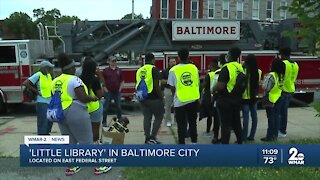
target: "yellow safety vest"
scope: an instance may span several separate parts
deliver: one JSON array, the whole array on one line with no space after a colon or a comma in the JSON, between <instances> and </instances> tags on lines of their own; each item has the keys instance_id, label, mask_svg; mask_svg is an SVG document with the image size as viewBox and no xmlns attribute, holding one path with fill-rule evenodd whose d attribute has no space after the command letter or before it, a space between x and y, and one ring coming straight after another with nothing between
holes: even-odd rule
<instances>
[{"instance_id":1,"label":"yellow safety vest","mask_svg":"<svg viewBox=\"0 0 320 180\"><path fill-rule=\"evenodd\" d=\"M64 110L69 107L72 103L73 102L73 98L68 94L68 86L70 79L75 77L77 76L65 74L61 74L61 75L53 80L53 86L52 93L54 94L56 90L60 91L61 93L61 97L60 95L62 105L62 109ZM86 94L88 94L88 90L85 84L83 82L82 84L84 87Z\"/></svg>"},{"instance_id":2,"label":"yellow safety vest","mask_svg":"<svg viewBox=\"0 0 320 180\"><path fill-rule=\"evenodd\" d=\"M227 89L229 93L231 93L235 85L237 76L238 75L238 71L242 72L243 74L244 72L243 68L241 64L237 62L230 62L224 65L225 66L228 68L229 74L229 80L227 84Z\"/></svg>"},{"instance_id":3,"label":"yellow safety vest","mask_svg":"<svg viewBox=\"0 0 320 180\"><path fill-rule=\"evenodd\" d=\"M45 75L41 72L39 70L39 83L41 84L39 84L41 95L42 97L47 98L51 97L51 89L53 81L51 76L49 72L47 75Z\"/></svg>"},{"instance_id":4,"label":"yellow safety vest","mask_svg":"<svg viewBox=\"0 0 320 180\"><path fill-rule=\"evenodd\" d=\"M244 93L243 94L242 99L250 99L251 98L250 95L249 91L250 89L250 82L248 81L247 83L247 87ZM259 75L258 79L259 77L258 81L260 82L262 74L262 72L259 68L258 70L258 77ZM246 69L244 69L245 75L246 73ZM250 77L248 77L248 79L249 81L250 79Z\"/></svg>"},{"instance_id":5,"label":"yellow safety vest","mask_svg":"<svg viewBox=\"0 0 320 180\"><path fill-rule=\"evenodd\" d=\"M208 73L210 78L210 89L211 89L214 82L214 78L215 74L221 71L220 67L219 69L215 70L217 71L211 72Z\"/></svg>"},{"instance_id":6,"label":"yellow safety vest","mask_svg":"<svg viewBox=\"0 0 320 180\"><path fill-rule=\"evenodd\" d=\"M298 64L296 62L292 63L290 61L286 60L282 61L285 63L285 73L284 77L282 90L286 92L292 93L295 92L295 82L298 74L299 68Z\"/></svg>"},{"instance_id":7,"label":"yellow safety vest","mask_svg":"<svg viewBox=\"0 0 320 180\"><path fill-rule=\"evenodd\" d=\"M151 93L153 89L153 81L152 72L152 68L156 66L149 64L147 64L138 69L137 73L136 74L136 83L135 88L137 89L138 86L142 78L144 78L148 89L148 93Z\"/></svg>"},{"instance_id":8,"label":"yellow safety vest","mask_svg":"<svg viewBox=\"0 0 320 180\"><path fill-rule=\"evenodd\" d=\"M99 109L100 105L99 100L97 101L95 101L87 103L88 111L90 113L95 111ZM95 97L95 95L92 89L90 89L89 94L90 97Z\"/></svg>"},{"instance_id":9,"label":"yellow safety vest","mask_svg":"<svg viewBox=\"0 0 320 180\"><path fill-rule=\"evenodd\" d=\"M176 79L176 91L177 97L180 102L185 102L199 99L200 97L199 87L198 70L196 66L192 64L188 64L180 66L175 66L169 70L174 72Z\"/></svg>"},{"instance_id":10,"label":"yellow safety vest","mask_svg":"<svg viewBox=\"0 0 320 180\"><path fill-rule=\"evenodd\" d=\"M277 74L274 72L270 72L270 73L273 77L275 81L275 83L272 89L270 90L269 95L269 101L273 103L276 103L279 98L280 98L282 90L280 88L279 78Z\"/></svg>"}]
</instances>

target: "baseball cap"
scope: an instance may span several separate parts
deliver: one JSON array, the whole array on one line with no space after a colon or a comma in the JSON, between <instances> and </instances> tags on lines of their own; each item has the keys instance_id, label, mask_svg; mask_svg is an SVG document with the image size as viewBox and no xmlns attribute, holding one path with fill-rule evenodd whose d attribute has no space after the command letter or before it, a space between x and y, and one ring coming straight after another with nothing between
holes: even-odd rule
<instances>
[{"instance_id":1,"label":"baseball cap","mask_svg":"<svg viewBox=\"0 0 320 180\"><path fill-rule=\"evenodd\" d=\"M110 56L109 59L109 61L117 61L117 58L114 56Z\"/></svg>"},{"instance_id":2,"label":"baseball cap","mask_svg":"<svg viewBox=\"0 0 320 180\"><path fill-rule=\"evenodd\" d=\"M54 68L54 65L48 61L46 60L44 61L42 61L39 66L42 67L49 67Z\"/></svg>"}]
</instances>

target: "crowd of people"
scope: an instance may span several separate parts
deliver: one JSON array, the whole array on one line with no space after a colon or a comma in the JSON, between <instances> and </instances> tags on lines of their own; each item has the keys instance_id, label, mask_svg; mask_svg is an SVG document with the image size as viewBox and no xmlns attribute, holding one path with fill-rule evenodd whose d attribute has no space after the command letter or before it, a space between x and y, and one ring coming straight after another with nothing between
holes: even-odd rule
<instances>
[{"instance_id":1,"label":"crowd of people","mask_svg":"<svg viewBox=\"0 0 320 180\"><path fill-rule=\"evenodd\" d=\"M109 65L101 73L96 63L91 56L84 56L81 61L81 67L76 70L76 63L65 54L61 54L57 59L62 73L57 77L53 79L53 71L54 65L47 60L43 60L40 64L40 70L22 83L37 94L36 106L37 116L37 135L50 135L52 127L52 122L48 120L46 115L49 104L54 91L58 89L61 93L61 103L64 117L63 121L58 123L59 128L62 135L69 135L69 144L99 144L101 139L100 125L109 126L106 122L107 114L109 109L109 105L112 99L115 101L117 112L117 117L121 119L120 92L123 85L122 73L116 64L116 59L113 55L105 59ZM98 175L107 172L111 170L111 166L102 166L94 169L94 173ZM77 166L75 167L70 167L66 169L66 175L70 176L78 172L81 168ZM103 106L101 99L103 96L105 100L105 104Z\"/></svg>"},{"instance_id":2,"label":"crowd of people","mask_svg":"<svg viewBox=\"0 0 320 180\"><path fill-rule=\"evenodd\" d=\"M154 64L155 58L152 53L146 53L144 63L136 72L136 87L143 80L146 84L148 93L146 98L140 102L143 116L143 127L145 138L144 144L160 144L157 137L163 118L167 127L177 124L178 144L186 144L185 138L189 136L192 144L198 143L197 121L207 117L207 123L205 135L212 136L212 143L229 144L231 131L235 133L238 145L248 141L254 141L258 122L257 113L257 106L259 85L262 84L264 95L261 101L266 110L268 122L267 135L260 140L265 141L273 141L280 137L285 137L287 133L288 106L295 90L294 84L298 74L299 68L298 64L290 60L290 48L279 49L280 57L273 60L269 71L261 83L262 72L258 67L256 58L254 54L250 54L244 59L243 64L238 63L242 52L239 47L232 47L227 54L212 60L209 65L209 71L201 85L198 69L189 59L189 49L183 48L178 51L178 59L169 59L167 68L161 72ZM62 72L60 76L53 79L53 71L54 65L47 60L43 60L40 64L40 70L22 83L37 94L36 106L37 114L37 135L49 135L53 124L45 117L54 89L61 88L61 98L64 120L58 124L62 135L69 135L71 144L96 144L100 142L100 125L108 126L107 116L111 101L114 100L117 118L121 118L121 93L124 83L121 70L117 65L117 57L111 56L104 60L110 65L101 72L93 58L89 56L82 57L81 66L76 72L76 63L65 54L61 54L57 59ZM110 171L110 166L95 167L95 174L101 174ZM72 175L80 170L80 167L68 167L65 175ZM251 128L249 132L249 113L251 117ZM104 96L104 104L100 101ZM172 109L175 113L172 118ZM241 110L243 119L241 122ZM240 90L242 86L244 91ZM200 112L198 117L199 106Z\"/></svg>"},{"instance_id":3,"label":"crowd of people","mask_svg":"<svg viewBox=\"0 0 320 180\"><path fill-rule=\"evenodd\" d=\"M144 110L148 106L148 113L143 110L144 119L145 143L150 144L156 144L160 143L155 137L161 123L163 115L162 106L154 114L149 100L155 97L159 100L165 98L164 109L164 118L166 126L171 127L174 121L171 115L171 109L172 103L174 108L174 116L177 124L178 136L178 144L185 144L185 137L191 137L191 143L197 143L197 126L198 110L200 111L199 116L199 121L207 117L207 126L204 135L212 137L212 143L229 144L231 131L235 133L238 145L248 141L254 141L258 123L257 106L260 84L264 91L261 101L263 106L266 110L268 125L266 136L260 139L263 141L275 141L279 137L285 137L287 132L288 106L295 90L295 82L298 74L299 68L298 64L290 60L291 48L283 48L279 50L280 57L274 59L270 66L270 70L262 80L262 72L258 67L256 58L254 54L250 54L245 57L242 64L238 63L242 52L239 47L232 47L225 56L222 53L218 59L213 59L209 65L209 71L201 86L197 67L193 63L189 61L189 50L184 48L178 51L178 59L171 58L168 62L168 68L161 72L161 77L162 91L159 91L158 83L159 81L158 69L154 64L154 57L151 53L146 55L146 64L140 68L150 76L145 79L147 85L149 94L146 100L142 101L141 104ZM156 116L155 117L152 134L150 136L150 130L152 115ZM249 129L249 114L251 117L251 129ZM239 90L242 82L243 91ZM138 69L137 77L141 76ZM161 100L157 105L162 105ZM180 63L176 64L177 59ZM152 141L149 140L151 136Z\"/></svg>"}]
</instances>

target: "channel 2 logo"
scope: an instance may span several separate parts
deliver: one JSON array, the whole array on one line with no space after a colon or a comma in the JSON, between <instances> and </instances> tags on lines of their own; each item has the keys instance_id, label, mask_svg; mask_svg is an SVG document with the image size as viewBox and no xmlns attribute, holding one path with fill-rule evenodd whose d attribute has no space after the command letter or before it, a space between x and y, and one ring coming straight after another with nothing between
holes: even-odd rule
<instances>
[{"instance_id":1,"label":"channel 2 logo","mask_svg":"<svg viewBox=\"0 0 320 180\"><path fill-rule=\"evenodd\" d=\"M304 165L304 155L303 153L299 153L298 149L294 147L293 147L289 149L289 152L290 156L288 160L288 164L291 165Z\"/></svg>"}]
</instances>

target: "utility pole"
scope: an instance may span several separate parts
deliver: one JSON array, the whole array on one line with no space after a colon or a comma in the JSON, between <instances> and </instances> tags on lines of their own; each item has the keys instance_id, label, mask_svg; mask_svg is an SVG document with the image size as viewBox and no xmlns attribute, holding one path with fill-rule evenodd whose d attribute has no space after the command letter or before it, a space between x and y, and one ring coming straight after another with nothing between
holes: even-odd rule
<instances>
[{"instance_id":1,"label":"utility pole","mask_svg":"<svg viewBox=\"0 0 320 180\"><path fill-rule=\"evenodd\" d=\"M135 59L135 54L133 50L131 50L131 61L132 63ZM132 0L132 20L134 20L134 0Z\"/></svg>"},{"instance_id":2,"label":"utility pole","mask_svg":"<svg viewBox=\"0 0 320 180\"><path fill-rule=\"evenodd\" d=\"M132 0L132 21L134 18L134 0Z\"/></svg>"}]
</instances>

